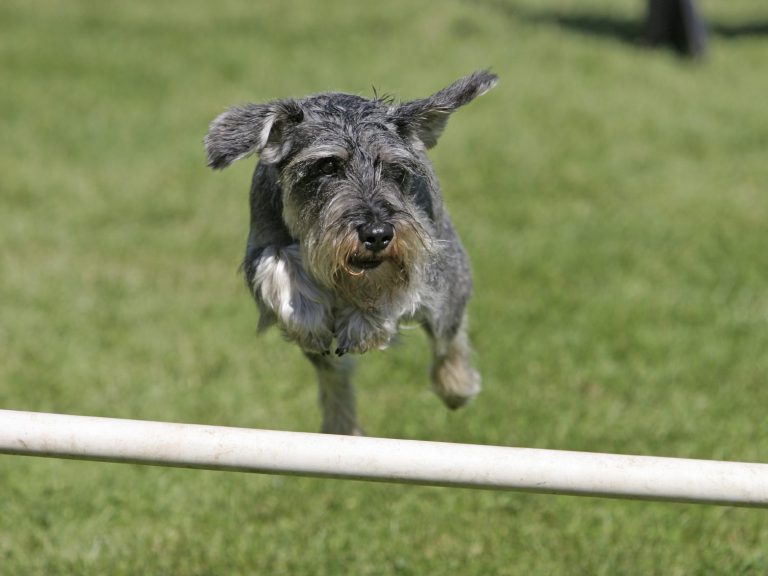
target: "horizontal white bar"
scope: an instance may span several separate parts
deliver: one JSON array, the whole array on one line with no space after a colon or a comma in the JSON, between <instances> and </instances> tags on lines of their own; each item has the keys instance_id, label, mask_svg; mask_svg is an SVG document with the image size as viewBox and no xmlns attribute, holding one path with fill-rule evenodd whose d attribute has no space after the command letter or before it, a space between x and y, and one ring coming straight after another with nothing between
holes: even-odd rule
<instances>
[{"instance_id":1,"label":"horizontal white bar","mask_svg":"<svg viewBox=\"0 0 768 576\"><path fill-rule=\"evenodd\" d=\"M745 463L459 444L276 431L0 410L0 453L210 469L360 479L378 481L608 497L768 507L768 464Z\"/></svg>"}]
</instances>

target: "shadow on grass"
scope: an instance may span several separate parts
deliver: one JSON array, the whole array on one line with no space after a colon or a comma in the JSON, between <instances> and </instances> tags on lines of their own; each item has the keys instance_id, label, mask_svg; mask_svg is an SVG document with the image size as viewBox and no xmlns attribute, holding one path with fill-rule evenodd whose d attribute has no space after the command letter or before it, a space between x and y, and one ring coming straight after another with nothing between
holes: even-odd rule
<instances>
[{"instance_id":1,"label":"shadow on grass","mask_svg":"<svg viewBox=\"0 0 768 576\"><path fill-rule=\"evenodd\" d=\"M588 35L603 37L629 44L638 44L643 42L644 24L640 21L628 18L594 13L567 14L558 12L526 11L517 15L523 20L530 23L554 25L566 30Z\"/></svg>"},{"instance_id":2,"label":"shadow on grass","mask_svg":"<svg viewBox=\"0 0 768 576\"><path fill-rule=\"evenodd\" d=\"M517 20L534 24L542 24L556 26L568 31L586 35L601 37L636 46L647 45L645 15L635 18L595 12L568 13L564 10L542 9L534 9L519 6L503 0L482 0L483 4ZM768 21L755 21L739 23L720 23L709 20L703 15L708 34L713 38L736 39L747 37L768 36Z\"/></svg>"},{"instance_id":3,"label":"shadow on grass","mask_svg":"<svg viewBox=\"0 0 768 576\"><path fill-rule=\"evenodd\" d=\"M710 33L714 35L729 39L745 37L768 36L768 21L754 22L734 24L728 24L708 23Z\"/></svg>"}]
</instances>

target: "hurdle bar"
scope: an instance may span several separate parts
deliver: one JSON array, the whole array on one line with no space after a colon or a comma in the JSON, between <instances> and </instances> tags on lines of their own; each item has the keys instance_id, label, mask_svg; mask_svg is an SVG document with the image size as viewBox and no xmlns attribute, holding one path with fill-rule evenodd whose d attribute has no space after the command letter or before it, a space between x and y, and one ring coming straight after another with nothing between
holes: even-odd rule
<instances>
[{"instance_id":1,"label":"hurdle bar","mask_svg":"<svg viewBox=\"0 0 768 576\"><path fill-rule=\"evenodd\" d=\"M0 410L0 453L9 454L218 470L322 477L413 484L491 489L542 493L757 507L768 507L768 464L609 454L318 434L17 411Z\"/></svg>"}]
</instances>

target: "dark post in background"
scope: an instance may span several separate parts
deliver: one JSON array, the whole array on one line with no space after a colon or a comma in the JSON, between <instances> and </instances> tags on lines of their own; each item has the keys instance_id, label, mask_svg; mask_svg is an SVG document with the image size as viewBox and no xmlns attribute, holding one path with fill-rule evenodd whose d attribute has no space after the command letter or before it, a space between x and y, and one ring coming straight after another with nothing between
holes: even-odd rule
<instances>
[{"instance_id":1,"label":"dark post in background","mask_svg":"<svg viewBox=\"0 0 768 576\"><path fill-rule=\"evenodd\" d=\"M703 56L706 52L707 42L706 26L700 16L695 4L695 0L648 0L647 39L652 46L671 46L684 55L695 58Z\"/></svg>"}]
</instances>

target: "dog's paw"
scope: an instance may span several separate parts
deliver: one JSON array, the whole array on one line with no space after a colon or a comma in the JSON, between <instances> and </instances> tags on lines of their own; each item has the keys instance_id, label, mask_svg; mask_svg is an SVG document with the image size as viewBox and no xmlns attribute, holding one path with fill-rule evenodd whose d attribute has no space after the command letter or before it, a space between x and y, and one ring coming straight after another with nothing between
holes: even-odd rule
<instances>
[{"instance_id":1,"label":"dog's paw","mask_svg":"<svg viewBox=\"0 0 768 576\"><path fill-rule=\"evenodd\" d=\"M334 329L337 345L335 353L339 356L349 353L360 354L376 349L382 350L388 347L397 329L395 322L356 310L348 310L337 317Z\"/></svg>"},{"instance_id":2,"label":"dog's paw","mask_svg":"<svg viewBox=\"0 0 768 576\"><path fill-rule=\"evenodd\" d=\"M289 305L284 307L278 319L278 323L281 328L286 339L295 342L306 352L324 354L330 354L334 335L332 328L333 322L327 305L324 300L318 298L313 294L307 294L297 290L291 294Z\"/></svg>"},{"instance_id":3,"label":"dog's paw","mask_svg":"<svg viewBox=\"0 0 768 576\"><path fill-rule=\"evenodd\" d=\"M481 390L481 375L463 359L448 358L433 368L433 389L447 407L453 410L463 407L471 401Z\"/></svg>"},{"instance_id":4,"label":"dog's paw","mask_svg":"<svg viewBox=\"0 0 768 576\"><path fill-rule=\"evenodd\" d=\"M334 335L332 331L327 327L325 323L319 323L312 325L292 323L281 323L282 330L284 335L287 340L295 342L306 352L315 353L326 355L330 354Z\"/></svg>"}]
</instances>

